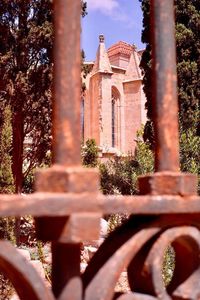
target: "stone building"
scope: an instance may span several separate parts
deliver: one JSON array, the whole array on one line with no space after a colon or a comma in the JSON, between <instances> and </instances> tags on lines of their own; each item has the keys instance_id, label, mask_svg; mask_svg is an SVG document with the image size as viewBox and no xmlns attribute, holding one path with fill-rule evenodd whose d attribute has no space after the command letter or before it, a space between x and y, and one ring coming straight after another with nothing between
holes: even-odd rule
<instances>
[{"instance_id":1,"label":"stone building","mask_svg":"<svg viewBox=\"0 0 200 300\"><path fill-rule=\"evenodd\" d=\"M137 130L141 128L141 124L146 122L146 115L144 107L145 101L145 96L142 87L142 77L139 65L142 51L137 51L136 47L121 41L113 45L107 51L106 49L103 35L100 35L98 48L95 62L87 63L91 65L91 71L85 79L86 90L82 102L83 122L82 129L84 140L94 138L103 156L103 157L122 154L126 154L130 152L134 153L136 142L136 136Z\"/></svg>"}]
</instances>

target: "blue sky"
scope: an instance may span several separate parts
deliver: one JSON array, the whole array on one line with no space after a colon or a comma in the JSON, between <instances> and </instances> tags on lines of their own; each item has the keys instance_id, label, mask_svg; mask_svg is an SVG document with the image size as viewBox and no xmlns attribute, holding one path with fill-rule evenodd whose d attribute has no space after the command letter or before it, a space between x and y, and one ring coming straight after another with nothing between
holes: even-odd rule
<instances>
[{"instance_id":1,"label":"blue sky","mask_svg":"<svg viewBox=\"0 0 200 300\"><path fill-rule=\"evenodd\" d=\"M94 60L96 55L96 51L98 46L98 37L100 34L104 34L107 48L118 41L122 40L131 44L135 44L139 49L145 48L141 41L142 21L142 13L139 0L87 0L88 11L88 15L82 20L82 47L85 52L87 61Z\"/></svg>"}]
</instances>

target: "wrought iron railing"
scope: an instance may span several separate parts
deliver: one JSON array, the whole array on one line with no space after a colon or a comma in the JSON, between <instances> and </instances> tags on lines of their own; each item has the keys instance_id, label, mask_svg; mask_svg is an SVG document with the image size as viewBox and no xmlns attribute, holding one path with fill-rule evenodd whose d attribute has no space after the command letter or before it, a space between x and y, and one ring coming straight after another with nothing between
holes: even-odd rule
<instances>
[{"instance_id":1,"label":"wrought iron railing","mask_svg":"<svg viewBox=\"0 0 200 300\"><path fill-rule=\"evenodd\" d=\"M54 69L54 105L53 138L54 165L50 169L40 171L36 176L36 192L30 195L0 195L0 216L12 216L33 215L36 219L38 237L52 242L52 291L48 288L31 265L6 241L0 241L0 269L9 277L21 299L26 300L84 300L100 300L116 299L120 300L161 299L200 299L200 287L199 283L200 273L199 265L200 235L200 199L196 193L196 179L194 175L179 173L178 124L175 41L174 36L174 15L173 0L151 0L153 31L154 87L154 115L156 138L156 174L139 178L140 196L105 196L100 193L98 171L94 169L86 169L81 166L80 151L80 11L80 0L55 0L54 5L55 24ZM132 215L128 221L109 236L91 260L84 273L80 274L81 241L98 239L100 217L104 214L125 212ZM176 254L176 265L171 283L165 289L162 278L162 265L163 253L168 244L172 244ZM115 286L120 274L127 267L129 285L132 292L120 295L115 294Z\"/></svg>"}]
</instances>

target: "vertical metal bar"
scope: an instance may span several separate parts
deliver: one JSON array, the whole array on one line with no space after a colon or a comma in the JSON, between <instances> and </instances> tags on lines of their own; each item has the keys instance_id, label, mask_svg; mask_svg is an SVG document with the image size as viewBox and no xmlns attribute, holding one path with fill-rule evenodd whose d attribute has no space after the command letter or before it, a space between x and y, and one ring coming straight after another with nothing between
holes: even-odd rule
<instances>
[{"instance_id":1,"label":"vertical metal bar","mask_svg":"<svg viewBox=\"0 0 200 300\"><path fill-rule=\"evenodd\" d=\"M80 121L80 94L81 90L80 77L80 28L81 0L54 0L54 31L55 35L54 48L54 81L53 134L53 143L54 163L66 166L76 166L80 164L80 138L81 134ZM52 245L52 290L57 298L64 287L71 278L80 275L80 244L64 244L53 242Z\"/></svg>"},{"instance_id":2,"label":"vertical metal bar","mask_svg":"<svg viewBox=\"0 0 200 300\"><path fill-rule=\"evenodd\" d=\"M66 165L75 165L80 164L80 93L81 89L80 78L80 8L81 10L80 0L55 0L54 3L54 26L55 37L54 46L54 103L53 111L54 115L53 132L53 143L54 163Z\"/></svg>"},{"instance_id":3,"label":"vertical metal bar","mask_svg":"<svg viewBox=\"0 0 200 300\"><path fill-rule=\"evenodd\" d=\"M156 160L155 165L156 171L173 171L175 172L179 170L179 154L178 121L177 83L176 60L175 30L174 11L174 0L151 0L153 40L153 99L154 119L154 123L156 139Z\"/></svg>"},{"instance_id":4,"label":"vertical metal bar","mask_svg":"<svg viewBox=\"0 0 200 300\"><path fill-rule=\"evenodd\" d=\"M55 296L58 297L67 283L74 277L76 277L80 276L80 258L81 254L80 245L78 244L68 244L52 243L52 289Z\"/></svg>"}]
</instances>

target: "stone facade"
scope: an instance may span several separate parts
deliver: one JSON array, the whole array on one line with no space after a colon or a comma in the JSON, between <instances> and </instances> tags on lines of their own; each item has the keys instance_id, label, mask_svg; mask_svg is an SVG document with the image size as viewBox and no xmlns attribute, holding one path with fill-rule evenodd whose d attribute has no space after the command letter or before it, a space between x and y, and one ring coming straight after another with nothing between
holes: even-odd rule
<instances>
[{"instance_id":1,"label":"stone facade","mask_svg":"<svg viewBox=\"0 0 200 300\"><path fill-rule=\"evenodd\" d=\"M134 153L136 142L136 135L137 131L146 120L146 115L144 107L145 101L145 96L142 87L142 77L139 65L141 56L141 51L137 51L136 47L130 45L121 41L106 50L103 34L99 38L99 45L95 62L91 64L92 70L85 79L86 90L82 102L82 109L84 112L84 126L83 130L84 142L88 139L94 138L104 157L108 156L126 154L130 152Z\"/></svg>"}]
</instances>

